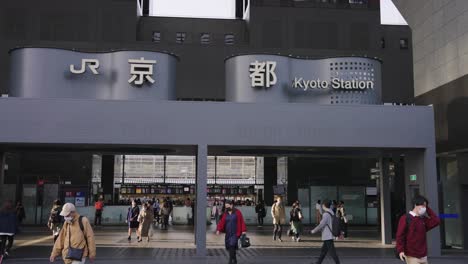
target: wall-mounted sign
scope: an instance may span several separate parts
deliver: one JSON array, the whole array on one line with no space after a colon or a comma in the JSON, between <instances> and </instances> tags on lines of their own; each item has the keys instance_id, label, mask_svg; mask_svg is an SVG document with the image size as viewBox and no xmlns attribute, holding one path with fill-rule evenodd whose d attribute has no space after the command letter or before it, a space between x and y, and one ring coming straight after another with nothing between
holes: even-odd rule
<instances>
[{"instance_id":1,"label":"wall-mounted sign","mask_svg":"<svg viewBox=\"0 0 468 264\"><path fill-rule=\"evenodd\" d=\"M165 53L142 51L119 51L104 53L91 53L49 48L21 48L10 51L12 63L10 97L46 98L110 99L127 100L135 99L156 100L175 100L175 75L176 57Z\"/></svg>"},{"instance_id":2,"label":"wall-mounted sign","mask_svg":"<svg viewBox=\"0 0 468 264\"><path fill-rule=\"evenodd\" d=\"M410 180L410 181L414 182L417 181L417 175L415 174L413 174L409 176Z\"/></svg>"},{"instance_id":3,"label":"wall-mounted sign","mask_svg":"<svg viewBox=\"0 0 468 264\"><path fill-rule=\"evenodd\" d=\"M381 62L375 59L360 57L344 57L321 59L299 59L290 57L274 55L243 55L232 57L226 60L226 100L236 102L307 102L325 104L381 104L381 79L380 74Z\"/></svg>"}]
</instances>

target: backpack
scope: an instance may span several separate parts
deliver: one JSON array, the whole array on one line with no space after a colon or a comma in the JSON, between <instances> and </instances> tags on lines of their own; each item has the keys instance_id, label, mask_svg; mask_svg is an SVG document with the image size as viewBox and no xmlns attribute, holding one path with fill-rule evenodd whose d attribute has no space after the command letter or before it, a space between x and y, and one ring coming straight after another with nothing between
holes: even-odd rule
<instances>
[{"instance_id":1,"label":"backpack","mask_svg":"<svg viewBox=\"0 0 468 264\"><path fill-rule=\"evenodd\" d=\"M57 207L57 208L52 210L49 217L49 222L51 223L58 224L56 223L61 223L62 221L60 214L59 214L61 209Z\"/></svg>"},{"instance_id":2,"label":"backpack","mask_svg":"<svg viewBox=\"0 0 468 264\"><path fill-rule=\"evenodd\" d=\"M410 214L408 213L406 213L406 219L405 234L407 235L409 227L409 226L411 223L412 219ZM396 245L394 249L394 254L396 258L400 260L399 252L398 251Z\"/></svg>"},{"instance_id":3,"label":"backpack","mask_svg":"<svg viewBox=\"0 0 468 264\"><path fill-rule=\"evenodd\" d=\"M328 226L328 223L327 226L331 232L334 237L339 237L340 235L340 218L337 217L329 212L325 212L327 213L331 216L332 222L332 227Z\"/></svg>"}]
</instances>

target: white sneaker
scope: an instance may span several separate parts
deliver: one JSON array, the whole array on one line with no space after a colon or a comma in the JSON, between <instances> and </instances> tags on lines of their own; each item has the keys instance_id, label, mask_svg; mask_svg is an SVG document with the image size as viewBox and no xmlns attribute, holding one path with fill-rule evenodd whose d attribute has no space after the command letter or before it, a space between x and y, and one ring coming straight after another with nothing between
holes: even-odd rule
<instances>
[{"instance_id":1,"label":"white sneaker","mask_svg":"<svg viewBox=\"0 0 468 264\"><path fill-rule=\"evenodd\" d=\"M296 239L296 242L300 242L301 238L300 237Z\"/></svg>"},{"instance_id":2,"label":"white sneaker","mask_svg":"<svg viewBox=\"0 0 468 264\"><path fill-rule=\"evenodd\" d=\"M291 237L293 242L295 241L295 237L293 237L295 236Z\"/></svg>"}]
</instances>

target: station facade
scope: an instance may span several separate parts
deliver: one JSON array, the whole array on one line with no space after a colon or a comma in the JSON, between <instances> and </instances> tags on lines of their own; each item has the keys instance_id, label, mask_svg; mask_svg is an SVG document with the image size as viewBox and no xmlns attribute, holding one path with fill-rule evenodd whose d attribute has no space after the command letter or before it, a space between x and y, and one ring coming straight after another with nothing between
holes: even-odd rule
<instances>
[{"instance_id":1,"label":"station facade","mask_svg":"<svg viewBox=\"0 0 468 264\"><path fill-rule=\"evenodd\" d=\"M86 207L99 195L110 205L124 205L129 198L162 198L168 196L182 201L188 198L194 201L193 218L195 222L197 254L205 255L207 209L214 199L233 199L244 205L262 200L271 205L275 195L283 195L288 203L300 199L312 224L315 199L345 200L357 225L381 225L382 243L391 243L396 215L410 208L410 198L417 194L427 195L434 210L438 211L438 197L433 112L431 106L413 106L411 32L407 26L382 26L379 21L379 6L377 0L360 3L311 1L252 1L240 10L238 20L156 17L146 16L144 8L135 12L141 1L110 1L74 6L59 4L52 9L31 1L24 1L21 12L4 2L5 17L19 30L6 34L7 41L0 47L8 60L2 64L2 83L0 90L5 95L0 102L0 148L2 155L1 199L16 199L32 204L30 224L40 224L51 201L57 197ZM430 233L430 252L439 256L441 247L439 230ZM34 14L27 19L15 20L10 14L24 16L33 10ZM108 223L121 220L117 214L108 216ZM99 11L89 16L89 8Z\"/></svg>"}]
</instances>

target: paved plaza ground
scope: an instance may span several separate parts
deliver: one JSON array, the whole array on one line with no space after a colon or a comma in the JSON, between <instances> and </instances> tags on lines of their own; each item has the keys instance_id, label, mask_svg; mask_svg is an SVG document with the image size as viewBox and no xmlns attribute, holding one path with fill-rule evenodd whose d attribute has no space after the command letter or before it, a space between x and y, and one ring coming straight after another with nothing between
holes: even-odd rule
<instances>
[{"instance_id":1,"label":"paved plaza ground","mask_svg":"<svg viewBox=\"0 0 468 264\"><path fill-rule=\"evenodd\" d=\"M137 243L135 235L130 243L128 242L125 227L113 227L95 228L98 255L95 263L169 263L227 263L227 253L223 247L223 236L215 236L213 227L208 227L207 238L208 256L202 259L196 256L192 227L173 226L167 231L156 229L150 242ZM320 236L303 235L303 241L298 243L291 241L288 237L283 237L283 242L273 241L271 235L272 227L268 226L262 228L250 227L248 234L251 239L252 247L240 250L238 254L239 263L313 263L319 253L321 244ZM344 263L402 263L393 257L393 245L380 245L377 228L361 227L353 227L350 232L350 238L344 241L337 241L338 253ZM17 236L14 249L11 253L11 258L7 259L4 263L47 263L53 241L47 229L39 227L24 227L21 233ZM450 250L452 251L444 251L444 256L440 258L432 258L430 263L448 263L453 264L468 263L468 252ZM328 258L323 263L334 263L332 259Z\"/></svg>"}]
</instances>

